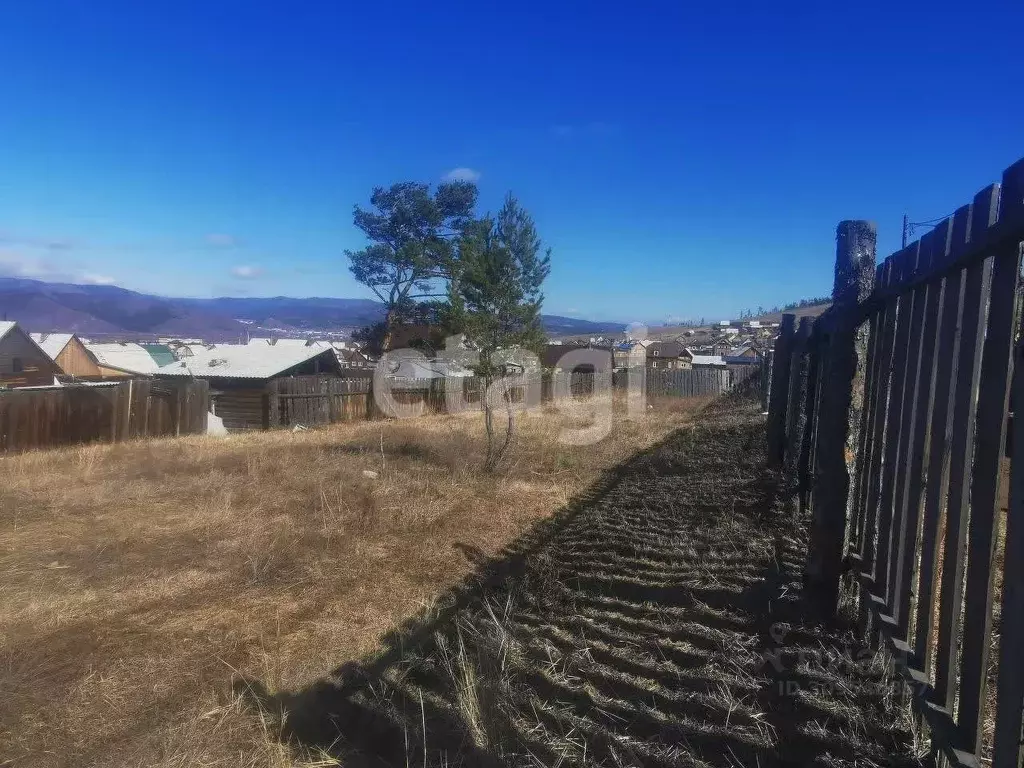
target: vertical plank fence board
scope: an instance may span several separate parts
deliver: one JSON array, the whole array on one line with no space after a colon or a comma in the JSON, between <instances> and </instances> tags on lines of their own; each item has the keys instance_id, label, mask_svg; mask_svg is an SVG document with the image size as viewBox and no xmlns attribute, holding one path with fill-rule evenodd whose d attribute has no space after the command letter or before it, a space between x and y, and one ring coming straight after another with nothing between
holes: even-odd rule
<instances>
[{"instance_id":1,"label":"vertical plank fence board","mask_svg":"<svg viewBox=\"0 0 1024 768\"><path fill-rule=\"evenodd\" d=\"M1020 453L1024 447L1024 346L1024 324L1019 329L1014 369L1012 402L1014 406L1013 431L1014 454L1012 461L1005 539L1003 589L1001 610L1000 647L997 684L997 702L992 761L993 768L1019 768L1022 763L1022 721L1024 714L1024 635L1024 456Z\"/></svg>"},{"instance_id":2,"label":"vertical plank fence board","mask_svg":"<svg viewBox=\"0 0 1024 768\"><path fill-rule=\"evenodd\" d=\"M933 357L936 337L935 316L940 285L924 283L915 290L908 354L908 364L903 429L906 433L902 461L898 468L897 522L894 545L893 577L889 603L901 637L907 637L911 604L910 582L916 557L918 527L920 518L920 495L923 454L926 443ZM939 247L937 229L922 237L919 255L919 272L925 274L931 269L934 256Z\"/></svg>"},{"instance_id":3,"label":"vertical plank fence board","mask_svg":"<svg viewBox=\"0 0 1024 768\"><path fill-rule=\"evenodd\" d=\"M992 760L992 768L1018 768L1024 764L1024 740L1022 736L1022 717L1024 713L1024 655L1020 652L1024 644L1024 496L1024 382L1024 315L1018 327L1013 382L1012 405L1014 409L1011 472L1005 539L999 668L997 682L997 699ZM1024 222L1024 190L1022 184L1024 161L1020 161L1004 174L1001 223Z\"/></svg>"},{"instance_id":4,"label":"vertical plank fence board","mask_svg":"<svg viewBox=\"0 0 1024 768\"><path fill-rule=\"evenodd\" d=\"M952 713L957 691L955 672L957 668L965 561L964 556L969 508L969 482L972 465L975 430L975 407L980 379L984 332L984 321L992 263L991 257L981 262L975 262L965 272L960 345L958 357L955 399L952 417L949 484L939 604L939 626L935 662L935 690L938 704ZM996 199L994 194L975 199L971 213L970 233L973 241L975 232L983 232L996 213ZM985 226L976 226L977 221L986 222Z\"/></svg>"},{"instance_id":5,"label":"vertical plank fence board","mask_svg":"<svg viewBox=\"0 0 1024 768\"><path fill-rule=\"evenodd\" d=\"M865 533L865 512L867 489L867 479L873 445L873 420L874 404L873 399L876 387L876 376L880 351L880 323L879 312L871 315L868 322L869 341L863 388L861 418L858 433L858 444L854 477L853 504L853 519L851 525L851 549L860 554ZM876 268L876 284L881 285L882 265Z\"/></svg>"},{"instance_id":6,"label":"vertical plank fence board","mask_svg":"<svg viewBox=\"0 0 1024 768\"><path fill-rule=\"evenodd\" d=\"M1020 246L1015 244L993 255L991 289L979 387L973 470L970 497L971 502L966 573L964 624L960 670L958 721L967 739L966 748L976 752L980 744L983 725L993 586L992 562L996 543L996 515L1001 475L1001 466L1009 401L1017 279L1020 272ZM1004 189L1014 188L1019 192L1024 186L1024 179L1004 177ZM979 226L979 240L985 231Z\"/></svg>"},{"instance_id":7,"label":"vertical plank fence board","mask_svg":"<svg viewBox=\"0 0 1024 768\"><path fill-rule=\"evenodd\" d=\"M874 569L874 592L881 597L890 595L890 567L897 480L897 470L905 436L902 430L908 362L908 357L905 353L909 343L911 318L914 298L913 293L904 293L899 299L896 315L896 324L885 441L886 447L881 475L881 485L878 518L878 539ZM898 285L907 282L917 267L917 248L908 248L901 252L895 260L894 267Z\"/></svg>"},{"instance_id":8,"label":"vertical plank fence board","mask_svg":"<svg viewBox=\"0 0 1024 768\"><path fill-rule=\"evenodd\" d=\"M860 552L862 572L873 572L875 553L876 526L880 493L880 481L883 457L885 453L885 427L887 420L897 305L895 298L883 303L878 313L878 358L874 372L874 380L871 390L871 452L865 457L866 471L864 509L864 534L862 538ZM881 289L888 289L893 276L891 260L886 260L880 271ZM867 626L866 605L861 601L861 625Z\"/></svg>"},{"instance_id":9,"label":"vertical plank fence board","mask_svg":"<svg viewBox=\"0 0 1024 768\"><path fill-rule=\"evenodd\" d=\"M939 337L936 364L934 400L923 517L921 555L914 649L925 673L931 676L933 663L932 629L939 549L939 532L950 468L951 417L954 406L956 371L960 339L960 324L964 270L956 269L945 278L941 297ZM971 206L963 206L953 216L950 255L966 245Z\"/></svg>"},{"instance_id":10,"label":"vertical plank fence board","mask_svg":"<svg viewBox=\"0 0 1024 768\"><path fill-rule=\"evenodd\" d=\"M777 467L782 463L784 449L787 399L790 375L789 368L791 361L791 347L795 329L795 314L783 314L779 335L776 341L772 379L771 405L767 427L768 457L769 465Z\"/></svg>"}]
</instances>

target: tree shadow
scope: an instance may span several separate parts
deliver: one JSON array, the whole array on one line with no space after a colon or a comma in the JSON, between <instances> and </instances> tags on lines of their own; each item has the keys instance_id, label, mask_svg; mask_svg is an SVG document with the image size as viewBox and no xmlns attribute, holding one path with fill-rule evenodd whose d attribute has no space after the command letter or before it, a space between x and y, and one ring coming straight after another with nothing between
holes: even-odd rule
<instances>
[{"instance_id":1,"label":"tree shadow","mask_svg":"<svg viewBox=\"0 0 1024 768\"><path fill-rule=\"evenodd\" d=\"M555 516L537 525L497 557L488 558L475 547L455 543L476 566L475 572L425 611L383 636L377 654L344 665L306 689L271 694L257 681L238 681L235 688L264 711L285 741L326 750L347 765L720 765L887 764L907 751L900 732L879 722L878 703L857 686L862 671L834 664L850 651L844 629L810 621L799 583L800 533L777 514L777 480L763 471L763 430L752 404L707 413L700 426L681 430L615 468ZM818 683L853 692L848 697L819 695Z\"/></svg>"}]
</instances>

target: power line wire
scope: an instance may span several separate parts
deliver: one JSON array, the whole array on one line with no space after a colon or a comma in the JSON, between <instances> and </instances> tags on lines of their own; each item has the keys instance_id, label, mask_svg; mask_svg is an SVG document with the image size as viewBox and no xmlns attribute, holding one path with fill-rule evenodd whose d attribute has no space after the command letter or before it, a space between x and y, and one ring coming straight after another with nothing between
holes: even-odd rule
<instances>
[{"instance_id":1,"label":"power line wire","mask_svg":"<svg viewBox=\"0 0 1024 768\"><path fill-rule=\"evenodd\" d=\"M932 227L953 216L952 212L951 214L939 217L934 219L916 222L909 222L908 217L904 214L903 223L903 247L906 247L908 241L913 234L916 227Z\"/></svg>"}]
</instances>

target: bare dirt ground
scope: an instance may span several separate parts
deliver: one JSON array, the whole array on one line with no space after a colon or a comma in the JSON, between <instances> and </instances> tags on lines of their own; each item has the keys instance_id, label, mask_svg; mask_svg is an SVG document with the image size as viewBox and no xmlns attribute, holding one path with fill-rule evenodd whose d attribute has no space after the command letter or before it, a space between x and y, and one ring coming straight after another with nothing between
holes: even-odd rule
<instances>
[{"instance_id":1,"label":"bare dirt ground","mask_svg":"<svg viewBox=\"0 0 1024 768\"><path fill-rule=\"evenodd\" d=\"M382 640L380 649L310 685L276 693L257 678L238 682L238 689L297 753L333 756L344 765L737 766L907 766L920 764L908 736L908 720L884 660L869 657L844 622L823 625L810 620L800 581L804 537L775 499L775 480L763 471L763 424L751 405L728 403L702 413L699 421L637 456L495 558L465 547L479 565L474 574Z\"/></svg>"}]
</instances>

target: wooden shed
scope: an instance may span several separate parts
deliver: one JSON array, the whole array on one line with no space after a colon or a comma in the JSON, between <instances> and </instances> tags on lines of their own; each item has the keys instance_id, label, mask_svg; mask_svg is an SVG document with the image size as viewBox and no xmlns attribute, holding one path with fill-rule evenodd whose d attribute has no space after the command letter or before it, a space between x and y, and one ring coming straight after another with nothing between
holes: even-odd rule
<instances>
[{"instance_id":1,"label":"wooden shed","mask_svg":"<svg viewBox=\"0 0 1024 768\"><path fill-rule=\"evenodd\" d=\"M9 388L52 385L57 375L61 373L61 369L40 347L35 341L14 322L3 320L0 324L0 387Z\"/></svg>"},{"instance_id":2,"label":"wooden shed","mask_svg":"<svg viewBox=\"0 0 1024 768\"><path fill-rule=\"evenodd\" d=\"M195 351L192 356L160 369L156 377L190 377L207 380L210 386L211 411L222 419L226 428L233 431L267 429L272 425L269 382L279 378L303 375L332 374L342 375L341 367L332 347L319 346L237 345L219 344Z\"/></svg>"},{"instance_id":3,"label":"wooden shed","mask_svg":"<svg viewBox=\"0 0 1024 768\"><path fill-rule=\"evenodd\" d=\"M34 333L30 336L39 346L60 368L64 375L94 379L103 376L102 371L96 359L79 338L75 334L67 333Z\"/></svg>"}]
</instances>

